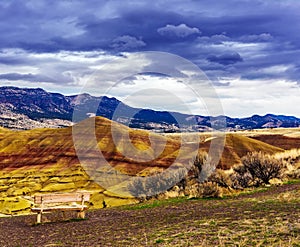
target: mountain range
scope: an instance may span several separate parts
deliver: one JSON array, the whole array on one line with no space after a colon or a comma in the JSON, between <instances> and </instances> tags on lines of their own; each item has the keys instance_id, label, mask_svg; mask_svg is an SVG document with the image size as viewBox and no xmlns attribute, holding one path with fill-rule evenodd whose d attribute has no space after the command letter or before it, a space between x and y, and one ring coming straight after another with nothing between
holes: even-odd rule
<instances>
[{"instance_id":1,"label":"mountain range","mask_svg":"<svg viewBox=\"0 0 300 247\"><path fill-rule=\"evenodd\" d=\"M272 128L283 127L300 127L300 119L293 116L289 116L268 114L263 116L255 115L244 118L233 118L226 116L220 116L216 117L208 116L182 114L177 112L157 111L149 109L134 108L127 105L115 98L106 96L98 97L86 94L67 96L57 93L48 92L40 88L22 88L6 86L0 88L0 126L12 129L28 129L46 127L64 127L72 125L74 123L95 115L107 118L134 128L146 129L159 132L178 132L207 131L213 129L237 130L244 129Z\"/></svg>"}]
</instances>

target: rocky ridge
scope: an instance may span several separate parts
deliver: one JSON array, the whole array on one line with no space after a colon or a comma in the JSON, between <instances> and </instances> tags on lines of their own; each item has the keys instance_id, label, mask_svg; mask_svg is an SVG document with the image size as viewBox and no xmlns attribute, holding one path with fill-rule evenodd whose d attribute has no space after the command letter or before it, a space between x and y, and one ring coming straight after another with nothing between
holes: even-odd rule
<instances>
[{"instance_id":1,"label":"rocky ridge","mask_svg":"<svg viewBox=\"0 0 300 247\"><path fill-rule=\"evenodd\" d=\"M156 111L149 109L142 109L130 107L117 99L104 96L97 97L86 94L67 96L57 93L51 93L39 88L34 89L30 88L4 87L0 87L0 126L12 129L55 128L65 127L95 115L105 117L126 125L133 128L145 129L160 132L181 132L208 131L212 129L240 130L247 129L267 128L290 127L300 127L300 119L293 116L289 116L268 114L264 116L255 115L245 118L231 118L227 116L215 116L217 117L194 115L189 115L176 112ZM74 109L76 110L76 115L73 115Z\"/></svg>"}]
</instances>

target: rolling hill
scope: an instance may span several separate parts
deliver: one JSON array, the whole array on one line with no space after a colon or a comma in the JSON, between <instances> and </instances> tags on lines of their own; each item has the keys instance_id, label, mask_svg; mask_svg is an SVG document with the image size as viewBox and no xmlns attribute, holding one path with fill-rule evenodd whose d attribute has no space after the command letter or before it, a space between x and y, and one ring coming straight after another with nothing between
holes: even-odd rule
<instances>
[{"instance_id":1,"label":"rolling hill","mask_svg":"<svg viewBox=\"0 0 300 247\"><path fill-rule=\"evenodd\" d=\"M57 129L37 129L22 131L14 131L0 128L0 212L7 214L28 211L32 202L26 198L38 192L43 193L58 191L89 190L93 193L91 202L92 208L101 208L104 200L109 207L121 204L132 203L136 201L126 190L126 183L131 176L145 176L164 170L171 165L177 167L188 165L198 149L208 151L214 139L214 145L222 147L224 141L221 137L201 139L199 136L195 137L202 143L189 143L185 145L177 138L165 136L142 130L131 129L125 126L102 117L97 117L84 120L72 127ZM283 149L237 134L227 134L224 149L218 168L227 169L240 162L240 158L248 152L261 150L270 153L278 152ZM134 148L123 154L130 143ZM99 159L99 147L102 151L103 159ZM141 152L143 159L137 159L139 152Z\"/></svg>"},{"instance_id":2,"label":"rolling hill","mask_svg":"<svg viewBox=\"0 0 300 247\"><path fill-rule=\"evenodd\" d=\"M245 156L248 152L262 151L262 152L270 154L274 154L274 153L283 151L283 149L273 146L262 141L255 140L248 137L242 136L238 134L227 134L223 153L219 164L219 168L224 169L229 169L234 165L240 164L241 162L241 157ZM206 150L207 148L207 143L206 145Z\"/></svg>"},{"instance_id":3,"label":"rolling hill","mask_svg":"<svg viewBox=\"0 0 300 247\"><path fill-rule=\"evenodd\" d=\"M300 147L300 137L294 136L288 136L280 134L267 135L265 134L263 135L258 135L251 137L254 139L265 142L271 145L287 150Z\"/></svg>"},{"instance_id":4,"label":"rolling hill","mask_svg":"<svg viewBox=\"0 0 300 247\"><path fill-rule=\"evenodd\" d=\"M98 183L95 183L93 175L87 173L88 167L83 167L80 162L76 154L72 137L72 127L60 129L37 129L25 131L12 131L1 128L0 131L0 212L4 213L17 212L29 208L32 203L23 197L39 192L68 191L83 189L88 190L93 192L92 203L94 207L101 207L104 199L107 205L112 206L120 204L132 203L136 200L128 194L124 196L115 194L113 189L101 187ZM111 180L121 178L113 175L118 171L131 176L142 172L147 173L148 168L155 169L165 169L172 163L177 156L176 154L181 144L171 139L152 133L140 130L132 130L127 127L98 116L97 118L90 118L78 124L76 129L80 131L80 139L76 142L81 142L84 147L88 149L93 149L93 143L89 145L87 126L90 124L95 124L96 139L97 144L102 150L104 157L111 164L109 168L112 172ZM155 154L155 150L150 147L149 137L151 134L151 140L155 142L157 149L161 144L163 149L161 154L157 156L154 160L146 162L140 161L135 162L130 158L124 157L121 152L126 144L121 137L129 133L131 142L140 150L147 150L150 157ZM100 163L97 168L97 175L101 177L103 173L106 180L110 171ZM85 154L91 164L94 160L98 161L97 157L91 150ZM112 126L114 126L115 135L119 136L118 142L114 144L111 131ZM124 181L113 181L113 185L119 184Z\"/></svg>"},{"instance_id":5,"label":"rolling hill","mask_svg":"<svg viewBox=\"0 0 300 247\"><path fill-rule=\"evenodd\" d=\"M218 168L227 170L233 166L241 163L241 157L245 156L249 152L261 151L268 154L272 154L284 151L284 148L269 144L269 143L264 141L265 138L268 142L270 133L263 136L261 140L257 140L253 137L248 136L244 132L228 133L225 134L225 139L222 137L213 137L212 133L206 132L208 133L186 133L182 135L187 135L187 139L190 138L194 138L198 135L201 141L199 149L208 153L212 144L212 140L214 140L214 145L224 146L222 154L220 159L218 163ZM180 134L174 133L165 135L177 141L180 137ZM216 150L219 148L215 148Z\"/></svg>"}]
</instances>

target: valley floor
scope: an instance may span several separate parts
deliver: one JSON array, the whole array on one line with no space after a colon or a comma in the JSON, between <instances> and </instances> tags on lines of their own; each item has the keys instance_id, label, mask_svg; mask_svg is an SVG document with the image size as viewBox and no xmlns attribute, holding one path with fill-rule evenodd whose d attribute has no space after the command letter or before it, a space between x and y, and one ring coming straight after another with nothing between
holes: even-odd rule
<instances>
[{"instance_id":1,"label":"valley floor","mask_svg":"<svg viewBox=\"0 0 300 247\"><path fill-rule=\"evenodd\" d=\"M35 215L0 218L0 246L109 246L300 246L300 181L291 184L287 184L277 187L276 186L253 193L222 199L200 200L175 199L164 201L155 201L142 204L90 211L86 214L88 219L79 221L73 220L61 221L62 217L61 213L45 215L46 221L51 219L52 223L34 225Z\"/></svg>"}]
</instances>

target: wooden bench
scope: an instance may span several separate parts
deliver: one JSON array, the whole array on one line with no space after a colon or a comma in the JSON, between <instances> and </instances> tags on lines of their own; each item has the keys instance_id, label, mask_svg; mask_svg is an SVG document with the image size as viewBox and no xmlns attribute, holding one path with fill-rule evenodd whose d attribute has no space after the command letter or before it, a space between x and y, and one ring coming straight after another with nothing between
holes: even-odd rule
<instances>
[{"instance_id":1,"label":"wooden bench","mask_svg":"<svg viewBox=\"0 0 300 247\"><path fill-rule=\"evenodd\" d=\"M85 211L88 207L84 204L90 200L90 192L70 192L68 193L60 193L42 194L38 194L34 196L34 207L30 209L33 212L37 212L37 223L42 223L42 216L43 212L52 211L77 211L77 218L85 218ZM80 202L80 204L77 203Z\"/></svg>"}]
</instances>

